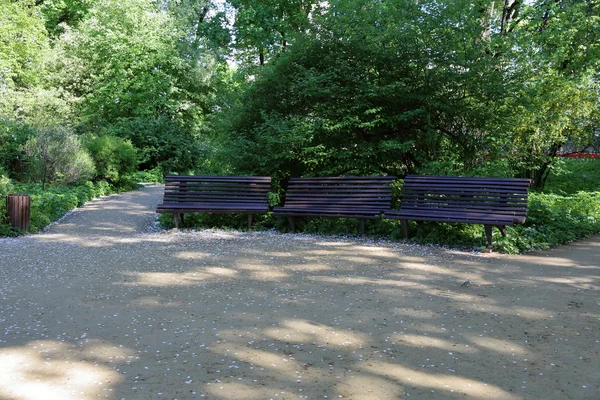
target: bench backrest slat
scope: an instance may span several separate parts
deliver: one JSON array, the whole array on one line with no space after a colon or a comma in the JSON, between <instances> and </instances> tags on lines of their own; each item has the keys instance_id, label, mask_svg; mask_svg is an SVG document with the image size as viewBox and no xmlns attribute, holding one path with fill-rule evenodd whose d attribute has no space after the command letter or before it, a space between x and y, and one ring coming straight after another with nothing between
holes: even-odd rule
<instances>
[{"instance_id":1,"label":"bench backrest slat","mask_svg":"<svg viewBox=\"0 0 600 400\"><path fill-rule=\"evenodd\" d=\"M233 203L256 204L268 204L268 194L271 188L271 177L250 177L238 176L232 177L210 176L195 176L169 175L165 179L164 203Z\"/></svg>"},{"instance_id":2,"label":"bench backrest slat","mask_svg":"<svg viewBox=\"0 0 600 400\"><path fill-rule=\"evenodd\" d=\"M324 208L353 210L370 209L383 210L389 208L392 197L391 184L396 177L382 176L376 177L337 177L315 178L293 178L289 181L286 193L285 204L286 208L294 207L310 209Z\"/></svg>"}]
</instances>

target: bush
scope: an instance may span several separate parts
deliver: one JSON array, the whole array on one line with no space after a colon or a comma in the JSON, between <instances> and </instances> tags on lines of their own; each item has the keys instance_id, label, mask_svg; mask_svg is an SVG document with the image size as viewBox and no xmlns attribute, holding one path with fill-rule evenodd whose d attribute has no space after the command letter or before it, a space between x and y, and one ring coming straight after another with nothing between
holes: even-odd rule
<instances>
[{"instance_id":1,"label":"bush","mask_svg":"<svg viewBox=\"0 0 600 400\"><path fill-rule=\"evenodd\" d=\"M12 185L10 179L6 176L6 172L0 167L0 225L7 223L6 219L6 201L4 201L6 195L12 192ZM3 236L1 229L0 231L0 236Z\"/></svg>"},{"instance_id":2,"label":"bush","mask_svg":"<svg viewBox=\"0 0 600 400\"><path fill-rule=\"evenodd\" d=\"M30 232L35 232L39 231L49 224L59 219L69 211L77 207L81 206L86 202L100 196L109 194L114 192L116 189L106 182L102 181L97 183L87 182L74 186L57 187L43 190L41 184L14 184L14 191L20 193L29 194L31 197L31 211ZM0 237L5 236L14 236L24 233L9 226L5 220L0 220ZM4 217L5 212L1 213Z\"/></svg>"},{"instance_id":3,"label":"bush","mask_svg":"<svg viewBox=\"0 0 600 400\"><path fill-rule=\"evenodd\" d=\"M67 129L57 128L49 128L39 132L36 136L29 139L23 147L29 159L29 169L28 173L30 181L41 183L43 189L47 183L60 184L67 184L80 182L92 178L95 172L95 168L93 160L89 154L82 146L79 138Z\"/></svg>"},{"instance_id":4,"label":"bush","mask_svg":"<svg viewBox=\"0 0 600 400\"><path fill-rule=\"evenodd\" d=\"M3 196L10 193L12 189L12 184L5 171L0 167L0 195Z\"/></svg>"},{"instance_id":5,"label":"bush","mask_svg":"<svg viewBox=\"0 0 600 400\"><path fill-rule=\"evenodd\" d=\"M146 171L140 171L134 172L131 176L131 180L136 183L164 183L164 177L163 172L158 168Z\"/></svg>"},{"instance_id":6,"label":"bush","mask_svg":"<svg viewBox=\"0 0 600 400\"><path fill-rule=\"evenodd\" d=\"M158 167L165 173L173 172L186 173L202 163L204 159L204 150L194 134L187 128L168 118L161 117L157 118L135 118L122 120L114 125L108 126L103 129L104 133L113 136L117 136L129 140L139 151L139 167L143 169L153 169Z\"/></svg>"},{"instance_id":7,"label":"bush","mask_svg":"<svg viewBox=\"0 0 600 400\"><path fill-rule=\"evenodd\" d=\"M29 138L35 135L35 130L25 124L15 122L5 118L0 117L0 170L4 170L7 175L13 179L17 179L22 177L25 171L26 165L25 154L22 148Z\"/></svg>"},{"instance_id":8,"label":"bush","mask_svg":"<svg viewBox=\"0 0 600 400\"><path fill-rule=\"evenodd\" d=\"M459 157L457 153L450 152L433 161L424 161L422 165L416 171L416 173L426 175L460 176L511 178L515 175L510 165L510 160L506 158L486 158L479 160L473 160L471 165L466 165Z\"/></svg>"},{"instance_id":9,"label":"bush","mask_svg":"<svg viewBox=\"0 0 600 400\"><path fill-rule=\"evenodd\" d=\"M497 245L499 250L508 253L519 253L539 249L544 249L582 239L600 232L600 192L579 192L570 196L562 196L554 194L547 194L531 193L529 199L529 209L526 224L507 227L507 237L497 237Z\"/></svg>"},{"instance_id":10,"label":"bush","mask_svg":"<svg viewBox=\"0 0 600 400\"><path fill-rule=\"evenodd\" d=\"M556 159L554 168L551 171L543 191L547 193L564 194L574 194L580 191L595 191L600 190L600 159L588 158L590 159Z\"/></svg>"},{"instance_id":11,"label":"bush","mask_svg":"<svg viewBox=\"0 0 600 400\"><path fill-rule=\"evenodd\" d=\"M95 162L96 166L96 179L104 179L114 184L118 184L124 177L133 173L137 166L137 152L131 142L115 136L104 135L90 140L86 145L87 148Z\"/></svg>"}]
</instances>

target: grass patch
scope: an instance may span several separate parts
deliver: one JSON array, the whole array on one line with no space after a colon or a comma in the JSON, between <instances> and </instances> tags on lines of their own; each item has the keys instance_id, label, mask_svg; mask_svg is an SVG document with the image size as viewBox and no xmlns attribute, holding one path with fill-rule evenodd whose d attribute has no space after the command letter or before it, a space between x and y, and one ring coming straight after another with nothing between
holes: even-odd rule
<instances>
[{"instance_id":1,"label":"grass patch","mask_svg":"<svg viewBox=\"0 0 600 400\"><path fill-rule=\"evenodd\" d=\"M567 195L571 195L581 191L591 192L600 191L600 159L584 159L557 159L555 166L549 175L545 186L543 192L547 193Z\"/></svg>"}]
</instances>

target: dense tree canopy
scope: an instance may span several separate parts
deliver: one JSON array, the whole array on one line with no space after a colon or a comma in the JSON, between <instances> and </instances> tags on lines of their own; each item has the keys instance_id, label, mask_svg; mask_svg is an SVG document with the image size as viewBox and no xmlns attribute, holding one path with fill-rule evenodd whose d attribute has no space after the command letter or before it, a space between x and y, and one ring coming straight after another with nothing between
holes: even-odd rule
<instances>
[{"instance_id":1,"label":"dense tree canopy","mask_svg":"<svg viewBox=\"0 0 600 400\"><path fill-rule=\"evenodd\" d=\"M530 176L541 185L553 156L567 144L583 148L598 140L598 33L600 9L596 1L438 1L370 1L354 0L322 2L308 13L308 26L292 35L286 48L273 53L263 70L248 69L240 105L227 113L232 116L230 129L225 134L237 147L239 158L235 162L242 170L281 175L312 174L377 173L402 174L415 169L440 173L476 173Z\"/></svg>"},{"instance_id":2,"label":"dense tree canopy","mask_svg":"<svg viewBox=\"0 0 600 400\"><path fill-rule=\"evenodd\" d=\"M141 169L161 168L163 172L213 171L268 174L280 179L301 175L386 174L402 175L412 171L444 173L529 176L542 185L557 153L566 147L580 151L599 141L600 3L596 0L386 0L277 1L267 0L109 0L98 2L83 0L0 0L0 165L15 177L25 172L25 143L33 136L64 130L77 134L83 142L94 143L96 154L104 154L96 145L103 143L128 143L133 146Z\"/></svg>"}]
</instances>

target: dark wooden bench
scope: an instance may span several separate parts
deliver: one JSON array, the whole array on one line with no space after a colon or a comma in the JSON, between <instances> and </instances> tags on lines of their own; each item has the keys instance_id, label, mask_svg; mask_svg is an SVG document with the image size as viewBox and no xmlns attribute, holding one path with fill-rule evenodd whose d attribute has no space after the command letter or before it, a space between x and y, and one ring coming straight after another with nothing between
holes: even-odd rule
<instances>
[{"instance_id":1,"label":"dark wooden bench","mask_svg":"<svg viewBox=\"0 0 600 400\"><path fill-rule=\"evenodd\" d=\"M157 206L156 212L173 214L175 229L179 227L179 216L188 213L239 214L248 214L248 224L249 230L252 223L252 214L267 213L269 207L268 194L271 188L271 177L217 176L191 176L169 175L165 179L165 189L163 203Z\"/></svg>"},{"instance_id":2,"label":"dark wooden bench","mask_svg":"<svg viewBox=\"0 0 600 400\"><path fill-rule=\"evenodd\" d=\"M294 178L290 179L286 190L285 205L273 208L275 216L287 216L291 230L295 230L294 217L316 217L355 218L359 219L361 224L361 233L364 233L364 220L369 219L379 219L383 211L390 208L392 195L391 190L391 184L395 177L383 176L375 177L334 177L312 178Z\"/></svg>"},{"instance_id":3,"label":"dark wooden bench","mask_svg":"<svg viewBox=\"0 0 600 400\"><path fill-rule=\"evenodd\" d=\"M532 180L516 178L486 178L407 175L402 188L402 198L400 210L385 211L384 218L401 220L404 235L408 239L407 220L422 221L431 221L480 224L484 224L488 247L492 247L492 227L497 226L504 237L505 233L505 226L525 222L527 212L528 190Z\"/></svg>"}]
</instances>

